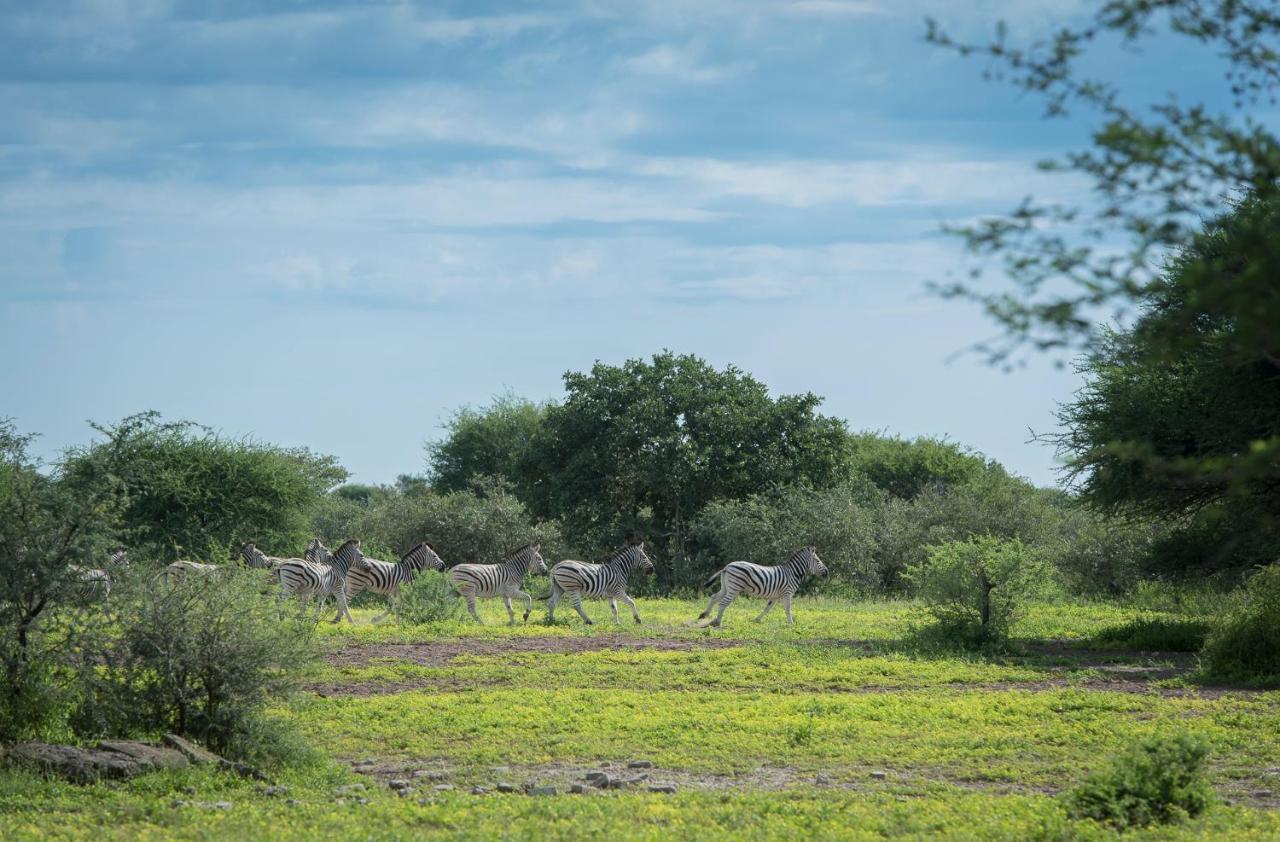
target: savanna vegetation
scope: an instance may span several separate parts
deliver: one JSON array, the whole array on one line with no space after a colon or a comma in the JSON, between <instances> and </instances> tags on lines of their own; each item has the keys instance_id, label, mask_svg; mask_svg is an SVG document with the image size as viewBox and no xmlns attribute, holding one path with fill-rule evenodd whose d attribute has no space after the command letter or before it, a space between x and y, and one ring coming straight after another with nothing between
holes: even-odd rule
<instances>
[{"instance_id":1,"label":"savanna vegetation","mask_svg":"<svg viewBox=\"0 0 1280 842\"><path fill-rule=\"evenodd\" d=\"M1256 3L1110 0L1086 28L1063 30L1047 45L962 44L934 25L933 42L990 59L996 73L1045 98L1051 117L1084 105L1103 114L1093 146L1057 164L1094 180L1099 208L1024 207L961 232L975 253L1002 264L1002 282L974 273L943 292L983 303L1007 339L984 349L996 363L1013 363L1024 350L1071 351L1087 386L1061 406L1062 487L1039 488L957 441L898 438L823 414L816 394L778 395L746 372L673 352L565 374L563 396L545 404L510 395L453 414L417 472L388 485L352 484L335 458L227 436L148 412L94 428L92 440L45 465L13 422L0 422L0 740L91 745L104 738L187 736L241 764L152 772L124 781L70 784L11 759L0 764L0 838L271 838L448 836L453 838L918 837L1033 839L1280 838L1280 328L1276 236L1280 143L1244 109L1275 94L1278 17ZM278 602L271 576L239 561L243 541L281 558L300 556L307 541L359 538L366 557L393 560L425 539L448 564L497 561L515 547L535 543L547 559L598 559L641 535L657 574L632 583L644 624L614 629L599 602L588 605L598 621L511 624L497 601L481 602L482 626L464 615L440 572L420 572L401 590L404 624L370 622L384 597L366 592L355 601L355 624L331 624ZM1237 109L1223 115L1177 101L1147 113L1126 104L1120 85L1081 77L1076 62L1100 38L1139 43L1154 28L1221 53ZM718 630L694 626L708 577L734 559L777 565L799 547L816 546L832 575L803 584L793 625L738 602ZM167 581L157 575L176 559L219 565L218 571Z\"/></svg>"}]
</instances>

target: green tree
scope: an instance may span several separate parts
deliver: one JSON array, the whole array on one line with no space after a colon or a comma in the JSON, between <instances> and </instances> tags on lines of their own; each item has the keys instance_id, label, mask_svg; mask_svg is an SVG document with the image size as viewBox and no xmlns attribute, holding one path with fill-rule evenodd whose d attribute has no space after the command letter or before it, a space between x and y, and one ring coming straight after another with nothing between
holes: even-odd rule
<instances>
[{"instance_id":1,"label":"green tree","mask_svg":"<svg viewBox=\"0 0 1280 842\"><path fill-rule=\"evenodd\" d=\"M1266 209L1251 200L1207 226L1190 250L1175 258L1165 278L1145 292L1142 315L1130 330L1107 332L1080 366L1088 385L1058 412L1064 432L1051 438L1068 461L1069 479L1077 485L1084 500L1103 512L1161 518L1178 525L1182 543L1196 552L1169 556L1171 567L1244 566L1273 560L1280 552L1280 368L1259 354L1244 360L1237 354L1237 320L1219 313L1183 282L1187 273L1200 274L1207 265L1217 266L1225 284L1248 268L1242 263L1257 217L1269 218L1273 236L1280 231L1280 203ZM1280 287L1273 286L1272 296L1280 296Z\"/></svg>"},{"instance_id":2,"label":"green tree","mask_svg":"<svg viewBox=\"0 0 1280 842\"><path fill-rule=\"evenodd\" d=\"M818 487L831 485L847 475L848 452L844 422L815 413L821 399L811 394L770 397L766 386L732 366L719 371L697 357L664 352L647 361L631 360L618 367L597 363L590 372L565 374L567 396L561 404L547 408L544 423L533 440L527 465L529 503L540 517L560 517L569 538L596 550L616 543L628 531L639 531L674 554L673 564L660 565L659 576L664 585L681 577L677 568L687 563L688 523L711 501L744 498L776 486L806 482Z\"/></svg>"},{"instance_id":3,"label":"green tree","mask_svg":"<svg viewBox=\"0 0 1280 842\"><path fill-rule=\"evenodd\" d=\"M970 483L981 477L988 464L982 456L954 443L927 437L908 440L865 432L850 436L851 466L854 471L866 476L878 487L895 497L911 500L926 490L941 490Z\"/></svg>"},{"instance_id":4,"label":"green tree","mask_svg":"<svg viewBox=\"0 0 1280 842\"><path fill-rule=\"evenodd\" d=\"M11 421L0 418L0 667L5 675L0 683L0 740L36 734L55 712L50 655L60 646L56 635L49 635L48 615L75 599L78 581L71 566L102 567L115 536L114 523L118 510L116 488L110 483L87 482L67 474L62 464L46 466L28 453L33 436L19 434Z\"/></svg>"},{"instance_id":5,"label":"green tree","mask_svg":"<svg viewBox=\"0 0 1280 842\"><path fill-rule=\"evenodd\" d=\"M432 487L445 492L464 490L474 477L495 476L504 478L518 488L524 485L526 465L531 444L543 422L548 406L505 394L483 409L462 408L445 424L447 433L443 439L427 445Z\"/></svg>"},{"instance_id":6,"label":"green tree","mask_svg":"<svg viewBox=\"0 0 1280 842\"><path fill-rule=\"evenodd\" d=\"M94 426L105 439L69 453L65 468L78 481L110 484L118 489L122 506L122 541L139 555L169 560L186 553L221 559L243 540L253 540L267 551L281 554L296 553L308 536L308 511L328 490L346 478L346 473L331 457L315 455L304 449L286 449L247 440L227 439L189 422L163 422L157 413L147 412L125 418L115 426Z\"/></svg>"}]
</instances>

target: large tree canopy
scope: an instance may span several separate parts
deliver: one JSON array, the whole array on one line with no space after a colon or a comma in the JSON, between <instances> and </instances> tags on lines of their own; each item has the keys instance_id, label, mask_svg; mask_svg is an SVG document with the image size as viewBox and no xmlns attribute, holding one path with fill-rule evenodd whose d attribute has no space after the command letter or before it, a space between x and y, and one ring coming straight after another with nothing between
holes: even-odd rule
<instances>
[{"instance_id":1,"label":"large tree canopy","mask_svg":"<svg viewBox=\"0 0 1280 842\"><path fill-rule=\"evenodd\" d=\"M624 531L641 530L683 557L689 520L711 501L740 498L778 485L800 483L827 485L847 474L846 432L842 421L815 413L821 399L811 394L770 397L766 386L732 366L719 371L695 356L664 353L614 366L597 363L590 372L565 374L566 396L561 404L547 408L545 420L532 443L526 465L530 502L541 517L561 517L570 538L591 546L613 544Z\"/></svg>"},{"instance_id":2,"label":"large tree canopy","mask_svg":"<svg viewBox=\"0 0 1280 842\"><path fill-rule=\"evenodd\" d=\"M441 440L428 445L431 484L438 490L447 492L464 490L475 476L500 476L519 488L524 478L524 463L528 458L530 446L543 421L547 406L506 394L483 409L465 407L456 412L446 425L447 435Z\"/></svg>"},{"instance_id":3,"label":"large tree canopy","mask_svg":"<svg viewBox=\"0 0 1280 842\"><path fill-rule=\"evenodd\" d=\"M1193 533L1200 558L1181 556L1177 564L1242 564L1272 560L1280 548L1280 364L1261 350L1241 353L1253 340L1239 335L1256 327L1250 319L1242 323L1208 291L1229 289L1235 280L1258 270L1247 258L1261 229L1271 231L1272 248L1280 248L1280 204L1249 200L1213 223L1172 264L1167 275L1147 293L1144 313L1130 331L1108 333L1083 366L1089 384L1059 413L1065 432L1055 438L1086 501L1109 513L1134 512L1179 520ZM1280 293L1273 279L1260 307Z\"/></svg>"}]
</instances>

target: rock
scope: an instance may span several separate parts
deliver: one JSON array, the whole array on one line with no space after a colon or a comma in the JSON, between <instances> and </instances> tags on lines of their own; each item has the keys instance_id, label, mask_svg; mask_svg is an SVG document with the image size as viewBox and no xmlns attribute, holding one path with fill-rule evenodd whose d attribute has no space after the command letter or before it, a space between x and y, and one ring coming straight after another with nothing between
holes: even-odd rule
<instances>
[{"instance_id":1,"label":"rock","mask_svg":"<svg viewBox=\"0 0 1280 842\"><path fill-rule=\"evenodd\" d=\"M351 783L353 784L342 785L334 788L333 795L343 796L366 791L366 786L362 783Z\"/></svg>"},{"instance_id":2,"label":"rock","mask_svg":"<svg viewBox=\"0 0 1280 842\"><path fill-rule=\"evenodd\" d=\"M1269 790L1262 789L1258 790L1254 790L1251 794L1254 798L1269 798L1272 796L1272 792Z\"/></svg>"},{"instance_id":3,"label":"rock","mask_svg":"<svg viewBox=\"0 0 1280 842\"><path fill-rule=\"evenodd\" d=\"M645 782L649 778L646 773L641 775L619 779L615 779L611 780L609 786L616 789L640 784Z\"/></svg>"},{"instance_id":4,"label":"rock","mask_svg":"<svg viewBox=\"0 0 1280 842\"><path fill-rule=\"evenodd\" d=\"M612 785L613 781L607 773L598 771L588 773L585 777L586 781L596 788L607 789Z\"/></svg>"},{"instance_id":5,"label":"rock","mask_svg":"<svg viewBox=\"0 0 1280 842\"><path fill-rule=\"evenodd\" d=\"M440 770L417 770L412 773L412 778L417 779L425 779L431 781L440 781L445 779L449 775L445 772Z\"/></svg>"},{"instance_id":6,"label":"rock","mask_svg":"<svg viewBox=\"0 0 1280 842\"><path fill-rule=\"evenodd\" d=\"M496 775L500 775L507 774L511 771L509 766L495 766L490 768L490 772Z\"/></svg>"},{"instance_id":7,"label":"rock","mask_svg":"<svg viewBox=\"0 0 1280 842\"><path fill-rule=\"evenodd\" d=\"M533 786L526 790L527 794L531 796L554 796L558 794L558 789L554 786Z\"/></svg>"},{"instance_id":8,"label":"rock","mask_svg":"<svg viewBox=\"0 0 1280 842\"><path fill-rule=\"evenodd\" d=\"M293 807L299 806L301 803L298 799L290 798L285 801L286 806Z\"/></svg>"},{"instance_id":9,"label":"rock","mask_svg":"<svg viewBox=\"0 0 1280 842\"><path fill-rule=\"evenodd\" d=\"M593 791L593 787L583 784L574 783L570 786L569 791L570 793L581 794L589 793Z\"/></svg>"},{"instance_id":10,"label":"rock","mask_svg":"<svg viewBox=\"0 0 1280 842\"><path fill-rule=\"evenodd\" d=\"M176 734L169 733L164 735L163 741L165 745L183 754L192 764L201 765L220 765L227 761L219 756Z\"/></svg>"},{"instance_id":11,"label":"rock","mask_svg":"<svg viewBox=\"0 0 1280 842\"><path fill-rule=\"evenodd\" d=\"M393 779L388 782L388 786L393 789L399 790L411 788L412 784L408 780L400 779Z\"/></svg>"},{"instance_id":12,"label":"rock","mask_svg":"<svg viewBox=\"0 0 1280 842\"><path fill-rule=\"evenodd\" d=\"M628 768L637 769L648 769L653 768L653 763L648 760L632 760L627 764Z\"/></svg>"},{"instance_id":13,"label":"rock","mask_svg":"<svg viewBox=\"0 0 1280 842\"><path fill-rule=\"evenodd\" d=\"M278 786L273 785L269 786L259 785L256 789L259 794L269 797L274 797L288 794L289 790L287 786L282 785Z\"/></svg>"},{"instance_id":14,"label":"rock","mask_svg":"<svg viewBox=\"0 0 1280 842\"><path fill-rule=\"evenodd\" d=\"M124 779L159 768L154 761L138 758L133 754L111 749L74 747L32 742L24 742L8 747L7 758L36 768L43 773L57 776L79 783L90 783L104 779ZM187 760L179 753L171 752L177 759L171 762L187 766Z\"/></svg>"},{"instance_id":15,"label":"rock","mask_svg":"<svg viewBox=\"0 0 1280 842\"><path fill-rule=\"evenodd\" d=\"M473 795L479 795L486 794L490 791L487 787L479 785L471 787L470 793Z\"/></svg>"},{"instance_id":16,"label":"rock","mask_svg":"<svg viewBox=\"0 0 1280 842\"><path fill-rule=\"evenodd\" d=\"M830 784L831 780L827 775L819 773L815 777L814 784L821 785L825 785Z\"/></svg>"},{"instance_id":17,"label":"rock","mask_svg":"<svg viewBox=\"0 0 1280 842\"><path fill-rule=\"evenodd\" d=\"M203 802L199 804L200 807L205 809L222 810L230 810L234 807L231 802L223 801L219 801L215 802Z\"/></svg>"},{"instance_id":18,"label":"rock","mask_svg":"<svg viewBox=\"0 0 1280 842\"><path fill-rule=\"evenodd\" d=\"M403 798L411 796L415 794L415 790L411 788L403 788L394 790L398 796Z\"/></svg>"},{"instance_id":19,"label":"rock","mask_svg":"<svg viewBox=\"0 0 1280 842\"><path fill-rule=\"evenodd\" d=\"M870 778L878 780L885 780L888 776L887 772L881 771L870 771Z\"/></svg>"},{"instance_id":20,"label":"rock","mask_svg":"<svg viewBox=\"0 0 1280 842\"><path fill-rule=\"evenodd\" d=\"M185 754L172 748L162 747L134 741L100 741L97 746L99 750L119 753L131 758L147 770L186 768L191 763Z\"/></svg>"},{"instance_id":21,"label":"rock","mask_svg":"<svg viewBox=\"0 0 1280 842\"><path fill-rule=\"evenodd\" d=\"M677 792L678 788L675 783L667 782L660 782L652 784L648 787L649 791L654 793L673 794Z\"/></svg>"},{"instance_id":22,"label":"rock","mask_svg":"<svg viewBox=\"0 0 1280 842\"><path fill-rule=\"evenodd\" d=\"M513 784L502 782L498 782L496 786L497 791L501 793L514 793L520 790Z\"/></svg>"},{"instance_id":23,"label":"rock","mask_svg":"<svg viewBox=\"0 0 1280 842\"><path fill-rule=\"evenodd\" d=\"M433 791L442 792L452 791L456 788L453 785L445 783L447 784L438 784L433 787Z\"/></svg>"}]
</instances>

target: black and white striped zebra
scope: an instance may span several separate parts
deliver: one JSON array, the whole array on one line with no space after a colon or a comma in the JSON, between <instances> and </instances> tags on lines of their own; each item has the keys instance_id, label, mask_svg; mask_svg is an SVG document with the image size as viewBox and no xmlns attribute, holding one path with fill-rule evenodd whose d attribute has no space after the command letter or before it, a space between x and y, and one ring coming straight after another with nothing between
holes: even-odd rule
<instances>
[{"instance_id":1,"label":"black and white striped zebra","mask_svg":"<svg viewBox=\"0 0 1280 842\"><path fill-rule=\"evenodd\" d=\"M199 575L208 575L217 573L223 569L221 565L193 561L181 559L167 565L155 579L163 581L166 586L170 586L176 581L182 581L186 576Z\"/></svg>"},{"instance_id":2,"label":"black and white striped zebra","mask_svg":"<svg viewBox=\"0 0 1280 842\"><path fill-rule=\"evenodd\" d=\"M117 573L128 565L127 554L125 550L117 548L111 551L105 565L100 568L92 568L80 565L68 565L67 570L68 579L72 582L75 596L82 601L92 601L109 598L111 588Z\"/></svg>"},{"instance_id":3,"label":"black and white striped zebra","mask_svg":"<svg viewBox=\"0 0 1280 842\"><path fill-rule=\"evenodd\" d=\"M252 569L273 570L277 568L286 561L303 559L275 557L267 555L252 542L245 542L241 548L241 555L247 567Z\"/></svg>"},{"instance_id":4,"label":"black and white striped zebra","mask_svg":"<svg viewBox=\"0 0 1280 842\"><path fill-rule=\"evenodd\" d=\"M562 598L567 597L587 625L592 623L582 605L582 598L608 598L615 624L620 624L617 607L619 598L630 607L637 625L641 620L635 602L625 591L630 574L637 569L646 574L654 572L653 564L644 551L642 541L633 541L611 554L603 564L594 564L573 560L563 560L550 569L551 589L548 606L548 622L554 622L554 610Z\"/></svg>"},{"instance_id":5,"label":"black and white striped zebra","mask_svg":"<svg viewBox=\"0 0 1280 842\"><path fill-rule=\"evenodd\" d=\"M718 578L721 584L718 592L711 597L706 609L697 619L705 621L718 601L719 609L715 619L701 625L719 626L725 609L741 594L767 599L767 605L755 620L761 622L777 601L781 600L786 614L788 625L794 624L791 602L802 581L809 575L826 576L829 572L812 545L796 551L783 565L766 566L740 561L733 562L712 574L703 585L709 588Z\"/></svg>"},{"instance_id":6,"label":"black and white striped zebra","mask_svg":"<svg viewBox=\"0 0 1280 842\"><path fill-rule=\"evenodd\" d=\"M339 604L339 615L333 622L338 622L344 614L353 623L347 606L346 587L346 576L351 567L361 558L360 543L357 539L349 539L332 554L332 564L328 565L316 561L302 560L288 560L271 573L271 578L279 584L281 603L290 596L297 596L305 609L312 596L319 596L319 603L316 614L318 618L328 597L335 596Z\"/></svg>"},{"instance_id":7,"label":"black and white striped zebra","mask_svg":"<svg viewBox=\"0 0 1280 842\"><path fill-rule=\"evenodd\" d=\"M365 590L389 596L390 608L371 621L377 623L394 610L397 624L400 622L399 607L399 588L412 580L419 571L426 569L442 571L446 565L428 542L421 542L402 557L399 562L394 564L384 561L362 557L351 567L346 578L346 596L348 600Z\"/></svg>"},{"instance_id":8,"label":"black and white striped zebra","mask_svg":"<svg viewBox=\"0 0 1280 842\"><path fill-rule=\"evenodd\" d=\"M514 612L512 606L512 597L522 598L526 604L523 620L527 622L533 603L532 595L519 589L527 573L546 574L548 569L540 552L540 545L530 543L511 554L501 562L494 564L460 564L450 569L447 575L448 580L466 601L469 612L477 622L482 622L476 611L475 602L477 598L502 597L509 616L509 623L514 625Z\"/></svg>"}]
</instances>

